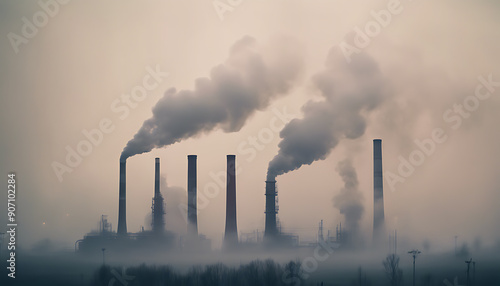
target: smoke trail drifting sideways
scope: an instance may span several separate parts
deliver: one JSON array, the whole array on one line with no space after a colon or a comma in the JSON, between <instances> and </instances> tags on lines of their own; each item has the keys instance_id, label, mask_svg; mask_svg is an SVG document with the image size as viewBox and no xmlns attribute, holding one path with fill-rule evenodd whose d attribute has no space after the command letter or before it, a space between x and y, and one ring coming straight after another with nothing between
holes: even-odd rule
<instances>
[{"instance_id":1,"label":"smoke trail drifting sideways","mask_svg":"<svg viewBox=\"0 0 500 286\"><path fill-rule=\"evenodd\" d=\"M309 165L317 160L324 160L341 139L345 138L354 139L363 135L366 128L366 117L368 113L380 105L385 97L385 83L379 70L378 66L372 58L363 53L353 56L352 61L348 64L339 49L332 49L327 57L326 69L313 77L313 83L324 98L323 102L310 101L302 107L304 117L300 119L294 119L287 124L280 133L281 140L278 153L269 164L267 177L268 181L275 180L276 176L298 169L305 164Z\"/></svg>"},{"instance_id":2,"label":"smoke trail drifting sideways","mask_svg":"<svg viewBox=\"0 0 500 286\"><path fill-rule=\"evenodd\" d=\"M236 42L231 48L228 59L211 70L209 78L197 78L194 90L168 90L153 108L153 117L145 121L140 129L127 144L122 153L120 160L124 161L131 156L151 151L154 148L160 148L180 141L187 138L217 129L221 129L226 132L235 132L240 130L248 119L255 111L264 109L268 106L272 98L282 95L289 91L303 69L303 56L302 47L294 40L283 36L273 39L267 46L259 46L253 38L247 36Z\"/></svg>"},{"instance_id":3,"label":"smoke trail drifting sideways","mask_svg":"<svg viewBox=\"0 0 500 286\"><path fill-rule=\"evenodd\" d=\"M357 236L359 229L359 222L364 212L364 208L362 202L363 197L361 192L358 189L358 181L356 172L351 161L347 159L338 163L336 170L339 174L344 182L344 186L337 195L333 199L334 203L333 204L344 216L346 228L352 236Z\"/></svg>"}]
</instances>

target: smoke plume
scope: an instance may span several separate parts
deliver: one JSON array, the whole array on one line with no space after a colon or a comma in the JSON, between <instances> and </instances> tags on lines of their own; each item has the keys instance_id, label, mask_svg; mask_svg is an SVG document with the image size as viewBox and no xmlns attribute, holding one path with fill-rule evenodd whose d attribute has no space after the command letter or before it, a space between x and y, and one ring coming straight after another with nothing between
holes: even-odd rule
<instances>
[{"instance_id":1,"label":"smoke plume","mask_svg":"<svg viewBox=\"0 0 500 286\"><path fill-rule=\"evenodd\" d=\"M280 133L281 140L278 153L269 164L267 180L275 180L276 176L298 169L305 164L309 165L317 160L325 160L334 147L344 138L355 139L363 135L367 125L366 120L367 114L381 104L385 96L385 84L377 64L372 58L363 53L353 56L351 62L347 63L341 52L337 49L332 49L327 58L325 70L313 76L313 83L323 97L322 101L309 101L302 108L303 118L290 121Z\"/></svg>"},{"instance_id":2,"label":"smoke plume","mask_svg":"<svg viewBox=\"0 0 500 286\"><path fill-rule=\"evenodd\" d=\"M224 63L214 67L211 71L209 78L198 78L195 82L194 90L177 90L173 88L167 91L164 96L153 108L153 117L145 121L140 129L127 144L122 153L120 160L123 161L132 156L150 151L154 148L160 148L203 133L207 133L220 128L225 132L235 132L240 130L252 114L267 107L272 99L288 92L301 73L303 65L303 52L301 46L293 39L281 36L274 39L266 46L259 46L253 38L247 36L236 42L231 48L227 59Z\"/></svg>"},{"instance_id":3,"label":"smoke plume","mask_svg":"<svg viewBox=\"0 0 500 286\"><path fill-rule=\"evenodd\" d=\"M361 192L358 189L358 181L356 172L350 160L347 159L338 163L336 170L339 174L344 182L344 186L337 195L333 199L334 203L333 204L344 216L346 228L351 236L351 237L355 238L359 232L359 222L364 212L364 208L362 202L363 197Z\"/></svg>"},{"instance_id":4,"label":"smoke plume","mask_svg":"<svg viewBox=\"0 0 500 286\"><path fill-rule=\"evenodd\" d=\"M187 200L187 190L181 187L172 186L168 186L166 176L162 175L160 177L160 186L161 192L165 200L165 228L169 231L171 231L179 235L185 235L187 227L185 218L187 214L182 211L185 211L178 206L182 204L186 204Z\"/></svg>"}]
</instances>

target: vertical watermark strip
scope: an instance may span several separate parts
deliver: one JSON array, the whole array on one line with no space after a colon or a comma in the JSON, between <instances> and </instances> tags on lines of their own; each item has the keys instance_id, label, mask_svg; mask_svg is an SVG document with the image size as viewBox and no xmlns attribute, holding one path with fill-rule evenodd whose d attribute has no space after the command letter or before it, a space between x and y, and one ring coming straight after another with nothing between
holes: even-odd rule
<instances>
[{"instance_id":1,"label":"vertical watermark strip","mask_svg":"<svg viewBox=\"0 0 500 286\"><path fill-rule=\"evenodd\" d=\"M7 268L9 271L7 275L11 278L15 278L16 272L16 232L17 228L16 211L16 180L17 180L15 172L11 172L6 176L8 176L7 185L7 197L8 217L7 230L8 244L7 248L9 252L7 262L8 266Z\"/></svg>"}]
</instances>

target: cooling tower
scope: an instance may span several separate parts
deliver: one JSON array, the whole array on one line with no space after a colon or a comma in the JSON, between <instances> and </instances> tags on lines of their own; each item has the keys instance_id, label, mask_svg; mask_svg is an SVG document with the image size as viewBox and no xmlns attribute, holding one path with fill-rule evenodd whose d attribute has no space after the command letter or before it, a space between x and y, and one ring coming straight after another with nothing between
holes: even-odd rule
<instances>
[{"instance_id":1,"label":"cooling tower","mask_svg":"<svg viewBox=\"0 0 500 286\"><path fill-rule=\"evenodd\" d=\"M127 233L126 216L126 161L120 161L119 185L119 205L118 224L117 233L120 235L126 235Z\"/></svg>"},{"instance_id":2,"label":"cooling tower","mask_svg":"<svg viewBox=\"0 0 500 286\"><path fill-rule=\"evenodd\" d=\"M196 165L197 161L197 155L188 155L188 216L187 214L188 220L188 235L192 237L198 237L197 220L197 169Z\"/></svg>"},{"instance_id":3,"label":"cooling tower","mask_svg":"<svg viewBox=\"0 0 500 286\"><path fill-rule=\"evenodd\" d=\"M235 165L235 155L227 155L227 168L226 201L226 220L224 242L224 246L229 248L233 246L237 245L238 241L237 226L236 211L236 178L235 174L236 170Z\"/></svg>"},{"instance_id":4,"label":"cooling tower","mask_svg":"<svg viewBox=\"0 0 500 286\"><path fill-rule=\"evenodd\" d=\"M382 157L382 140L378 139L373 139L374 169L374 199L373 232L373 238L374 242L380 242L380 240L385 238L384 215L383 187L383 180Z\"/></svg>"},{"instance_id":5,"label":"cooling tower","mask_svg":"<svg viewBox=\"0 0 500 286\"><path fill-rule=\"evenodd\" d=\"M277 235L278 231L277 232L276 217L277 212L276 209L276 194L275 187L276 181L266 181L266 208L265 212L266 216L265 223L265 232L264 236L267 238L275 237Z\"/></svg>"}]
</instances>

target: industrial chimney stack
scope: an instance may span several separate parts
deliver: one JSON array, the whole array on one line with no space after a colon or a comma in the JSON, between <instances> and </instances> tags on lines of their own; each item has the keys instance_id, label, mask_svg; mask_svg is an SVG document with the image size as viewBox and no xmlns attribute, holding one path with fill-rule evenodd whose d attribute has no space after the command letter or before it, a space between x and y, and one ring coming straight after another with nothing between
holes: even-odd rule
<instances>
[{"instance_id":1,"label":"industrial chimney stack","mask_svg":"<svg viewBox=\"0 0 500 286\"><path fill-rule=\"evenodd\" d=\"M118 224L117 233L120 235L126 235L127 233L126 216L126 161L120 161L119 185L119 205Z\"/></svg>"},{"instance_id":2,"label":"industrial chimney stack","mask_svg":"<svg viewBox=\"0 0 500 286\"><path fill-rule=\"evenodd\" d=\"M237 225L236 212L236 178L235 155L227 155L227 169L226 202L226 220L224 242L224 247L229 248L236 246L238 243Z\"/></svg>"},{"instance_id":3,"label":"industrial chimney stack","mask_svg":"<svg viewBox=\"0 0 500 286\"><path fill-rule=\"evenodd\" d=\"M160 159L155 157L155 184L153 202L152 210L153 220L152 224L153 232L158 233L164 233L164 207L163 203L164 201L160 191Z\"/></svg>"},{"instance_id":4,"label":"industrial chimney stack","mask_svg":"<svg viewBox=\"0 0 500 286\"><path fill-rule=\"evenodd\" d=\"M266 208L265 215L266 213L265 228L265 232L264 236L269 239L274 237L278 235L276 220L276 213L277 215L276 206L276 192L275 187L276 181L266 181Z\"/></svg>"},{"instance_id":5,"label":"industrial chimney stack","mask_svg":"<svg viewBox=\"0 0 500 286\"><path fill-rule=\"evenodd\" d=\"M373 237L374 243L379 243L385 238L384 213L383 188L383 179L382 156L382 139L374 139L373 141L374 167L374 205L373 228Z\"/></svg>"},{"instance_id":6,"label":"industrial chimney stack","mask_svg":"<svg viewBox=\"0 0 500 286\"><path fill-rule=\"evenodd\" d=\"M188 236L192 237L198 237L197 221L197 166L196 168L197 160L197 155L188 155L188 216L187 214L188 222Z\"/></svg>"},{"instance_id":7,"label":"industrial chimney stack","mask_svg":"<svg viewBox=\"0 0 500 286\"><path fill-rule=\"evenodd\" d=\"M155 184L154 195L156 198L159 193L160 195L160 158L155 158Z\"/></svg>"}]
</instances>

